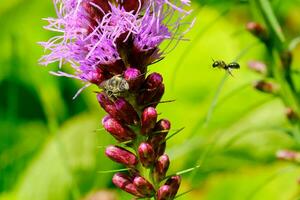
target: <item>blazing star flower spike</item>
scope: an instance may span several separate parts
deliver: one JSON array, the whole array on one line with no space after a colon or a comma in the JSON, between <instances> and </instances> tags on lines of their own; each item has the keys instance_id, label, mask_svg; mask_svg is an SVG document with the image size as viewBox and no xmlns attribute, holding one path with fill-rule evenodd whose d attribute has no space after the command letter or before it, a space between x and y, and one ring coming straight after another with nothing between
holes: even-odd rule
<instances>
[{"instance_id":1,"label":"blazing star flower spike","mask_svg":"<svg viewBox=\"0 0 300 200\"><path fill-rule=\"evenodd\" d=\"M44 28L59 33L47 42L40 43L45 49L46 54L41 58L40 63L44 65L58 61L60 69L63 64L68 63L75 71L69 74L61 70L51 73L58 76L64 76L81 80L85 85L77 93L75 97L85 88L91 85L97 86L100 91L96 91L97 101L107 114L102 121L102 127L117 140L118 144L106 146L105 155L115 162L123 165L128 169L128 173L116 173L111 180L115 186L138 198L174 199L180 184L180 177L172 177L162 186L165 177L170 164L169 157L165 154L166 144L166 137L171 127L171 123L166 119L158 119L158 113L157 105L161 102L165 89L162 75L155 72L147 74L149 65L162 59L184 36L194 22L187 23L183 20L190 12L187 8L190 4L190 0L58 0L54 0L57 17L44 19L50 24ZM167 42L165 50L160 49L160 43Z\"/></svg>"}]
</instances>

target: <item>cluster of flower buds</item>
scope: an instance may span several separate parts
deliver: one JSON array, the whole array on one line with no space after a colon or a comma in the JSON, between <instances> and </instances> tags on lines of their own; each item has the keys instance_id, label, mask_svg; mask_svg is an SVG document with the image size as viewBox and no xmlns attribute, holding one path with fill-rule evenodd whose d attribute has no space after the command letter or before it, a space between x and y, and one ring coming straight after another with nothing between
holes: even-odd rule
<instances>
[{"instance_id":1,"label":"cluster of flower buds","mask_svg":"<svg viewBox=\"0 0 300 200\"><path fill-rule=\"evenodd\" d=\"M120 144L107 146L105 153L110 159L127 167L128 173L116 173L113 177L113 183L123 190L139 198L147 197L154 197L158 200L173 200L180 186L180 176L172 176L167 179L166 174L170 164L169 156L165 154L166 144L166 137L171 127L170 122L166 119L158 119L157 107L164 93L165 89L162 76L157 73L147 74L149 65L163 58L164 52L159 49L159 45L166 40L172 42L182 38L194 22L188 23L182 21L191 12L184 8L190 5L190 0L171 1L167 0L54 0L57 14L57 18L45 18L50 23L45 28L52 31L56 31L63 34L51 39L47 42L40 43L48 53L41 58L40 63L46 65L57 60L62 64L68 61L76 72L72 75L61 71L51 73L60 76L65 76L82 80L86 83L85 87L94 84L103 90L97 94L97 100L107 114L102 121L103 126ZM149 169L150 175L142 174ZM186 30L181 29L188 24Z\"/></svg>"}]
</instances>

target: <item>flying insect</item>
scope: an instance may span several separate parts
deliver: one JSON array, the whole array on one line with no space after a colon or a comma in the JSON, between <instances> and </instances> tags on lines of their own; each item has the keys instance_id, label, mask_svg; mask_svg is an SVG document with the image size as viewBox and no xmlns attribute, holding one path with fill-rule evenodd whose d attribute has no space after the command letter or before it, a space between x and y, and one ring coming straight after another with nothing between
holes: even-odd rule
<instances>
[{"instance_id":1,"label":"flying insect","mask_svg":"<svg viewBox=\"0 0 300 200\"><path fill-rule=\"evenodd\" d=\"M222 60L213 60L213 62L212 67L217 68L215 67L226 70L232 77L234 75L231 72L232 69L239 69L240 67L240 65L236 62L232 62L228 64L227 64Z\"/></svg>"},{"instance_id":2,"label":"flying insect","mask_svg":"<svg viewBox=\"0 0 300 200\"><path fill-rule=\"evenodd\" d=\"M124 93L129 90L129 85L127 81L121 76L123 75L115 75L109 79L102 82L100 86L108 96L109 98L113 97L115 98L119 97L122 93Z\"/></svg>"}]
</instances>

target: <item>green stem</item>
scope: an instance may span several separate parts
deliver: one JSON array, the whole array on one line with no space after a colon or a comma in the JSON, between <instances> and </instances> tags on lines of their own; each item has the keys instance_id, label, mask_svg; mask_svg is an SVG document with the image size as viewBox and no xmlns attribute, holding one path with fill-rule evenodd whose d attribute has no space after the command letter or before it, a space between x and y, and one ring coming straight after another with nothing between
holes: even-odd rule
<instances>
[{"instance_id":1,"label":"green stem","mask_svg":"<svg viewBox=\"0 0 300 200\"><path fill-rule=\"evenodd\" d=\"M300 116L300 101L297 96L297 92L292 78L291 62L284 60L290 58L285 58L283 54L290 51L285 47L285 37L283 33L279 23L274 13L271 5L269 0L253 0L253 1L259 9L266 25L270 33L270 38L274 43L275 45L265 44L270 58L270 65L272 68L272 76L280 86L280 92L279 96L287 107L290 107L296 114L296 115ZM299 118L296 122L292 122L294 129L294 137L297 144L300 144L300 122Z\"/></svg>"}]
</instances>

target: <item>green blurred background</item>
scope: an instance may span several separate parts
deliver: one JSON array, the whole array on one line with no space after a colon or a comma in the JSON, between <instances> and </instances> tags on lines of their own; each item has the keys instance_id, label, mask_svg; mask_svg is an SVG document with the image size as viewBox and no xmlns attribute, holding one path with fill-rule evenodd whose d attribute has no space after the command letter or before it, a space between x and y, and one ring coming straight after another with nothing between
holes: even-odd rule
<instances>
[{"instance_id":1,"label":"green blurred background","mask_svg":"<svg viewBox=\"0 0 300 200\"><path fill-rule=\"evenodd\" d=\"M284 115L284 108L281 101L267 94L260 93L252 88L252 82L261 78L246 67L249 60L263 60L266 55L263 45L244 29L248 21L256 19L255 8L251 8L246 1L193 0L194 14L197 19L195 26L188 35L190 42L183 42L162 61L150 67L150 71L157 71L163 74L166 87L164 100L177 99L172 103L159 105L160 117L169 118L174 129L185 127L184 131L169 140L167 151L171 159L170 173L201 165L198 169L183 175L183 184L178 194L194 189L177 199L230 200L299 200L300 192L297 181L300 176L300 168L294 164L276 160L275 154L278 149L296 149L295 143L284 131L290 127ZM123 168L104 156L104 147L114 142L111 136L101 130L100 122L104 114L96 100L94 92L97 88L89 87L76 100L72 100L73 96L82 85L79 81L50 75L48 70L57 70L57 64L46 68L38 65L37 61L44 51L36 42L48 40L53 34L41 28L47 23L41 20L44 17L55 16L52 1L28 0L1 0L0 7L0 165L0 200L59 200L74 199L97 200L132 199L132 197L116 189L111 182L112 173L98 173L102 171ZM281 0L272 0L272 5L289 41L300 35L300 0L285 1ZM211 68L212 58L232 61L240 57L241 70L234 71L234 77L224 78L224 71ZM300 70L300 48L295 48L293 68ZM218 101L214 98L222 80L226 80L219 94Z\"/></svg>"}]
</instances>

